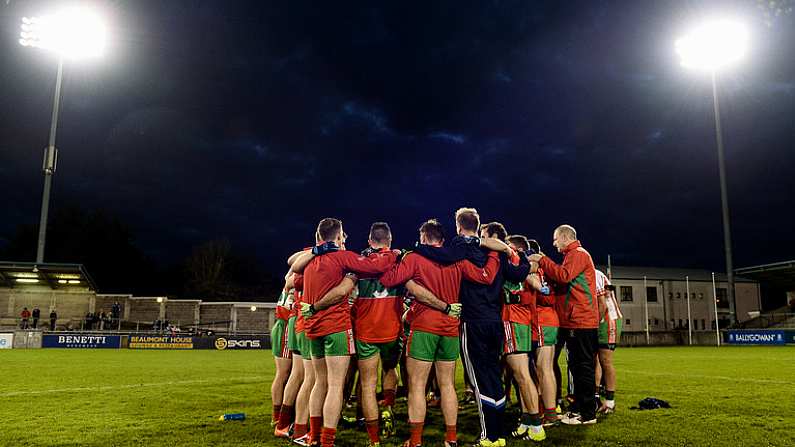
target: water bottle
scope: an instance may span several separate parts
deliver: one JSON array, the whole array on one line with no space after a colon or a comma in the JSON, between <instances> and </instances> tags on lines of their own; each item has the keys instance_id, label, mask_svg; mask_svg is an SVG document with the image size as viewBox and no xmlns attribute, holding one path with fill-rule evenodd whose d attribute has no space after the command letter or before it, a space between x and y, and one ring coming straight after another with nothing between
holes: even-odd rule
<instances>
[{"instance_id":1,"label":"water bottle","mask_svg":"<svg viewBox=\"0 0 795 447\"><path fill-rule=\"evenodd\" d=\"M245 420L247 414L243 413L227 413L219 417L220 422L221 421L236 420Z\"/></svg>"}]
</instances>

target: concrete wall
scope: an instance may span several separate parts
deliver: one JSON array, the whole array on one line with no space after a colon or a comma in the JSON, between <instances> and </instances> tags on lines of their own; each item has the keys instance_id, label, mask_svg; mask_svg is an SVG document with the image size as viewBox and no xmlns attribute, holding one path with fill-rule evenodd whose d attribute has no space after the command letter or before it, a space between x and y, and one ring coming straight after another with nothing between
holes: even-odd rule
<instances>
[{"instance_id":1,"label":"concrete wall","mask_svg":"<svg viewBox=\"0 0 795 447\"><path fill-rule=\"evenodd\" d=\"M273 310L260 307L257 307L257 310L252 312L250 307L244 307L236 306L237 316L237 323L236 330L242 332L270 332L269 313L274 311Z\"/></svg>"},{"instance_id":2,"label":"concrete wall","mask_svg":"<svg viewBox=\"0 0 795 447\"><path fill-rule=\"evenodd\" d=\"M129 305L130 309L128 321L150 324L163 317L161 309L161 303L158 303L156 297L136 297L129 300Z\"/></svg>"},{"instance_id":3,"label":"concrete wall","mask_svg":"<svg viewBox=\"0 0 795 447\"><path fill-rule=\"evenodd\" d=\"M207 328L219 331L224 331L230 329L230 322L232 319L232 309L233 305L229 303L202 303L200 307L200 324ZM213 325L205 326L213 322L220 322Z\"/></svg>"},{"instance_id":4,"label":"concrete wall","mask_svg":"<svg viewBox=\"0 0 795 447\"><path fill-rule=\"evenodd\" d=\"M193 325L199 323L200 313L200 300L169 300L166 302L165 319L174 324L181 326Z\"/></svg>"},{"instance_id":5,"label":"concrete wall","mask_svg":"<svg viewBox=\"0 0 795 447\"><path fill-rule=\"evenodd\" d=\"M55 309L58 315L57 325L64 326L70 323L79 327L79 321L83 319L86 313L93 311L94 301L94 293L86 289L78 288L51 289L43 286L21 288L0 288L0 326L17 326L19 322L19 316L25 306L31 311L38 305L41 312L40 326L45 323L49 325L49 315L51 310Z\"/></svg>"}]
</instances>

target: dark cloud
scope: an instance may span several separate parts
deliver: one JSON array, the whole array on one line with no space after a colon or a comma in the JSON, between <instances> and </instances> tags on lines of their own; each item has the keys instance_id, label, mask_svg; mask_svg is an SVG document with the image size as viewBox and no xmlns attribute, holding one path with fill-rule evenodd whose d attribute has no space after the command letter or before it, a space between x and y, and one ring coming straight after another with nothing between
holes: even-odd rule
<instances>
[{"instance_id":1,"label":"dark cloud","mask_svg":"<svg viewBox=\"0 0 795 447\"><path fill-rule=\"evenodd\" d=\"M773 236L769 230L792 219L793 113L795 62L790 56L794 30L791 14L768 18L751 2L532 2L401 2L360 5L321 2L116 1L98 2L114 21L112 53L102 61L67 66L58 146L62 149L52 202L109 208L130 224L144 250L165 262L185 256L193 244L224 237L253 251L269 267L281 269L284 255L310 243L315 222L326 215L341 217L358 248L371 221L389 220L400 245L412 244L420 221L439 216L452 231L452 212L460 206L478 206L485 220L503 220L511 232L523 232L548 246L553 228L562 221L576 225L599 262L612 252L615 262L720 268L723 260L710 82L677 66L672 47L676 31L691 17L713 8L742 10L753 29L752 60L720 79L737 266L791 258L795 238L788 234ZM18 224L37 222L40 193L40 157L49 123L54 66L51 56L21 48L16 42L18 20L55 2L11 2L0 7L0 98L0 184L7 202L0 224L0 239L10 237Z\"/></svg>"}]
</instances>

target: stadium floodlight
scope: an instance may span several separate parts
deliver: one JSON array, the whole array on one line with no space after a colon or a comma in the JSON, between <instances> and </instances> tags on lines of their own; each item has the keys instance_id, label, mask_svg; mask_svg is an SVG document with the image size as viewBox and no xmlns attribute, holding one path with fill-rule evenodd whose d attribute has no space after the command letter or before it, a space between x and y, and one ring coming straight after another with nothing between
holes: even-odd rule
<instances>
[{"instance_id":1,"label":"stadium floodlight","mask_svg":"<svg viewBox=\"0 0 795 447\"><path fill-rule=\"evenodd\" d=\"M156 300L157 303L163 303L164 301L163 297L157 297Z\"/></svg>"},{"instance_id":2,"label":"stadium floodlight","mask_svg":"<svg viewBox=\"0 0 795 447\"><path fill-rule=\"evenodd\" d=\"M717 88L717 72L734 65L745 57L748 50L749 35L747 29L741 22L731 19L717 19L701 23L675 42L675 48L680 57L681 66L700 71L708 71L711 75L715 124L716 143L718 155L719 173L721 196L725 259L728 284L727 296L729 303L730 321L735 322L735 286L732 257L728 197L720 114L719 100Z\"/></svg>"},{"instance_id":3,"label":"stadium floodlight","mask_svg":"<svg viewBox=\"0 0 795 447\"><path fill-rule=\"evenodd\" d=\"M729 19L720 19L706 22L694 28L688 33L676 41L675 48L680 57L682 66L689 68L714 72L732 65L741 60L746 55L748 44L748 32L742 23Z\"/></svg>"},{"instance_id":4,"label":"stadium floodlight","mask_svg":"<svg viewBox=\"0 0 795 447\"><path fill-rule=\"evenodd\" d=\"M250 308L250 309L252 312L256 312L257 308L257 306L253 305Z\"/></svg>"},{"instance_id":5,"label":"stadium floodlight","mask_svg":"<svg viewBox=\"0 0 795 447\"><path fill-rule=\"evenodd\" d=\"M57 151L55 144L63 71L64 60L96 57L103 53L106 41L106 28L97 14L84 7L72 7L49 15L34 17L26 17L22 19L19 43L24 46L39 48L54 52L58 55L58 65L48 146L45 148L43 164L44 183L36 260L37 265L43 263L50 194L52 178L57 166Z\"/></svg>"},{"instance_id":6,"label":"stadium floodlight","mask_svg":"<svg viewBox=\"0 0 795 447\"><path fill-rule=\"evenodd\" d=\"M84 7L74 7L59 11L54 14L35 17L24 17L22 20L20 37L19 41L21 45L34 47L52 51L64 58L73 59L94 57L99 56L104 52L106 41L106 28L98 14Z\"/></svg>"}]
</instances>

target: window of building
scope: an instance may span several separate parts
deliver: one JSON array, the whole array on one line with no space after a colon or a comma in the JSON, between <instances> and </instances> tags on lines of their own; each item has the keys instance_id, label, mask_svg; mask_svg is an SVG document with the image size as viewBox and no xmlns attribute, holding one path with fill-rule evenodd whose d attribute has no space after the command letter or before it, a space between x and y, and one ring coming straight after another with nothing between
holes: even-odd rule
<instances>
[{"instance_id":1,"label":"window of building","mask_svg":"<svg viewBox=\"0 0 795 447\"><path fill-rule=\"evenodd\" d=\"M670 322L672 328L676 327L675 326L675 320L673 319L671 319Z\"/></svg>"},{"instance_id":2,"label":"window of building","mask_svg":"<svg viewBox=\"0 0 795 447\"><path fill-rule=\"evenodd\" d=\"M658 326L659 325L659 321L656 317L654 320L654 326Z\"/></svg>"},{"instance_id":3,"label":"window of building","mask_svg":"<svg viewBox=\"0 0 795 447\"><path fill-rule=\"evenodd\" d=\"M657 294L657 288L655 287L647 287L647 298L648 302L656 302L658 301Z\"/></svg>"},{"instance_id":4,"label":"window of building","mask_svg":"<svg viewBox=\"0 0 795 447\"><path fill-rule=\"evenodd\" d=\"M701 320L702 330L704 330L706 329L705 319L703 319Z\"/></svg>"},{"instance_id":5,"label":"window of building","mask_svg":"<svg viewBox=\"0 0 795 447\"><path fill-rule=\"evenodd\" d=\"M717 307L720 308L729 308L729 303L728 299L727 290L726 288L717 288Z\"/></svg>"},{"instance_id":6,"label":"window of building","mask_svg":"<svg viewBox=\"0 0 795 447\"><path fill-rule=\"evenodd\" d=\"M678 292L676 294L676 299L681 299L681 294L682 293Z\"/></svg>"},{"instance_id":7,"label":"window of building","mask_svg":"<svg viewBox=\"0 0 795 447\"><path fill-rule=\"evenodd\" d=\"M683 323L682 319L679 319L678 322L679 322L678 327L681 328L683 327Z\"/></svg>"},{"instance_id":8,"label":"window of building","mask_svg":"<svg viewBox=\"0 0 795 447\"><path fill-rule=\"evenodd\" d=\"M625 321L626 325L631 325L631 319L626 319Z\"/></svg>"},{"instance_id":9,"label":"window of building","mask_svg":"<svg viewBox=\"0 0 795 447\"><path fill-rule=\"evenodd\" d=\"M691 299L695 299L696 297L696 295L693 291L691 294Z\"/></svg>"},{"instance_id":10,"label":"window of building","mask_svg":"<svg viewBox=\"0 0 795 447\"><path fill-rule=\"evenodd\" d=\"M621 300L623 302L632 302L633 300L632 291L632 287L630 286L620 286Z\"/></svg>"},{"instance_id":11,"label":"window of building","mask_svg":"<svg viewBox=\"0 0 795 447\"><path fill-rule=\"evenodd\" d=\"M704 295L703 293L699 293L698 296L699 299L702 300L704 299Z\"/></svg>"},{"instance_id":12,"label":"window of building","mask_svg":"<svg viewBox=\"0 0 795 447\"><path fill-rule=\"evenodd\" d=\"M673 292L669 292L669 300L673 299Z\"/></svg>"}]
</instances>

